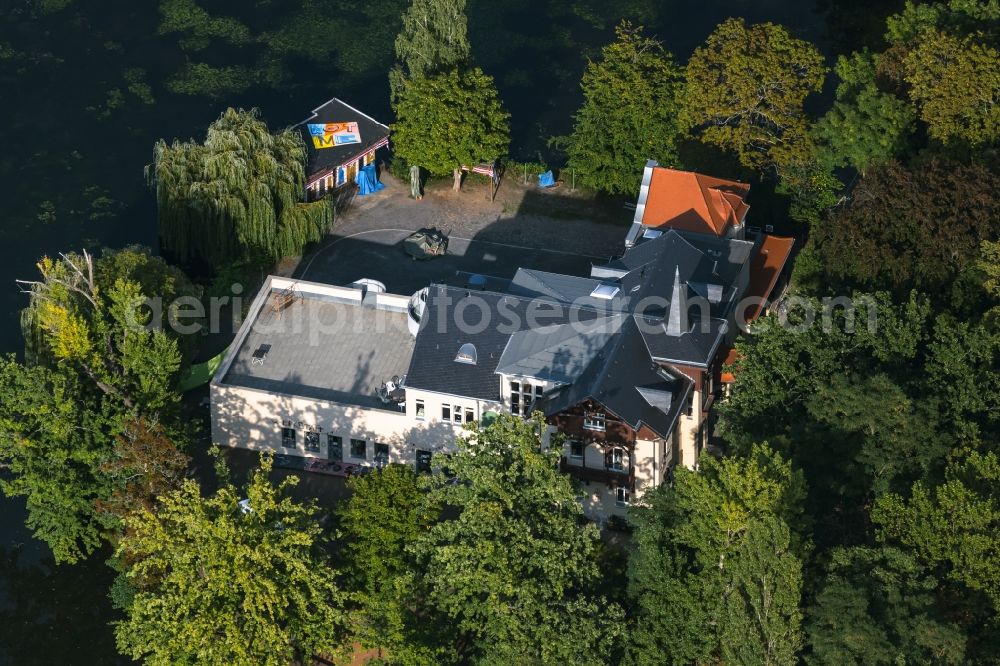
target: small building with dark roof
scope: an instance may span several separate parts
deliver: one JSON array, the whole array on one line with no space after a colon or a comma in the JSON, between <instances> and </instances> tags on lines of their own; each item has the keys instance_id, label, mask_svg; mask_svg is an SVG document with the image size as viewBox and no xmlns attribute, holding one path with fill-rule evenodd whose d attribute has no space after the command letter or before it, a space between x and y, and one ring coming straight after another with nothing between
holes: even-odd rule
<instances>
[{"instance_id":1,"label":"small building with dark roof","mask_svg":"<svg viewBox=\"0 0 1000 666\"><path fill-rule=\"evenodd\" d=\"M312 200L321 197L328 192L353 183L359 169L375 161L376 151L389 145L389 127L337 98L332 98L312 111L311 115L297 126L307 147L306 183L307 197Z\"/></svg>"}]
</instances>

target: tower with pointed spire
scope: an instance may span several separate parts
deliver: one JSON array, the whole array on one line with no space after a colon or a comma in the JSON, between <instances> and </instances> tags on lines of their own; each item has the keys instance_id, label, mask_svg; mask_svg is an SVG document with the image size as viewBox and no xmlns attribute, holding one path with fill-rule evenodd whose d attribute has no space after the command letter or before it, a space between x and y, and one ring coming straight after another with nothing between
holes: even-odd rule
<instances>
[{"instance_id":1,"label":"tower with pointed spire","mask_svg":"<svg viewBox=\"0 0 1000 666\"><path fill-rule=\"evenodd\" d=\"M679 336L689 331L687 292L688 288L687 283L680 281L679 266L675 269L675 278L667 316L664 325L666 333L673 336Z\"/></svg>"}]
</instances>

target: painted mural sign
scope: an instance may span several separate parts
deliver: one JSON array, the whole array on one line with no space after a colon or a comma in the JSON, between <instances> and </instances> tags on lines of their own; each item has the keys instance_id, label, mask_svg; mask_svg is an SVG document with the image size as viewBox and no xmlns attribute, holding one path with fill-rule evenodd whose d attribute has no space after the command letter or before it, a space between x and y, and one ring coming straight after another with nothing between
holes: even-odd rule
<instances>
[{"instance_id":1,"label":"painted mural sign","mask_svg":"<svg viewBox=\"0 0 1000 666\"><path fill-rule=\"evenodd\" d=\"M343 145L362 143L357 122L339 122L337 123L309 123L307 127L315 148L319 149L330 148Z\"/></svg>"}]
</instances>

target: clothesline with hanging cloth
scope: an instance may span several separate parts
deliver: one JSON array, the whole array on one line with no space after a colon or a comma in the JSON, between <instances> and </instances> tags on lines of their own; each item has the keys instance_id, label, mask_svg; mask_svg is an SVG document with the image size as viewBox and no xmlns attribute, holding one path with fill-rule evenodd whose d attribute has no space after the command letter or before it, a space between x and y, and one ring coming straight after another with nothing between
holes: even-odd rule
<instances>
[{"instance_id":1,"label":"clothesline with hanging cloth","mask_svg":"<svg viewBox=\"0 0 1000 666\"><path fill-rule=\"evenodd\" d=\"M492 185L490 193L490 200L493 201L497 192L502 174L502 170L499 159L491 163L484 162L470 168L463 164L461 168L464 171L484 175L490 178Z\"/></svg>"}]
</instances>

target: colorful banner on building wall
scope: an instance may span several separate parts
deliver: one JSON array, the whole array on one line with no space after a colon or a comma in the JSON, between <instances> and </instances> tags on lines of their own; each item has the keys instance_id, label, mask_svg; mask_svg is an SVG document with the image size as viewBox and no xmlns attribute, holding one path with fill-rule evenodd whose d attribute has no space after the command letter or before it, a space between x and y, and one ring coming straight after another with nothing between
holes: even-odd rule
<instances>
[{"instance_id":1,"label":"colorful banner on building wall","mask_svg":"<svg viewBox=\"0 0 1000 666\"><path fill-rule=\"evenodd\" d=\"M361 139L357 122L344 122L340 123L307 124L315 149L322 149L351 144L361 144Z\"/></svg>"}]
</instances>

